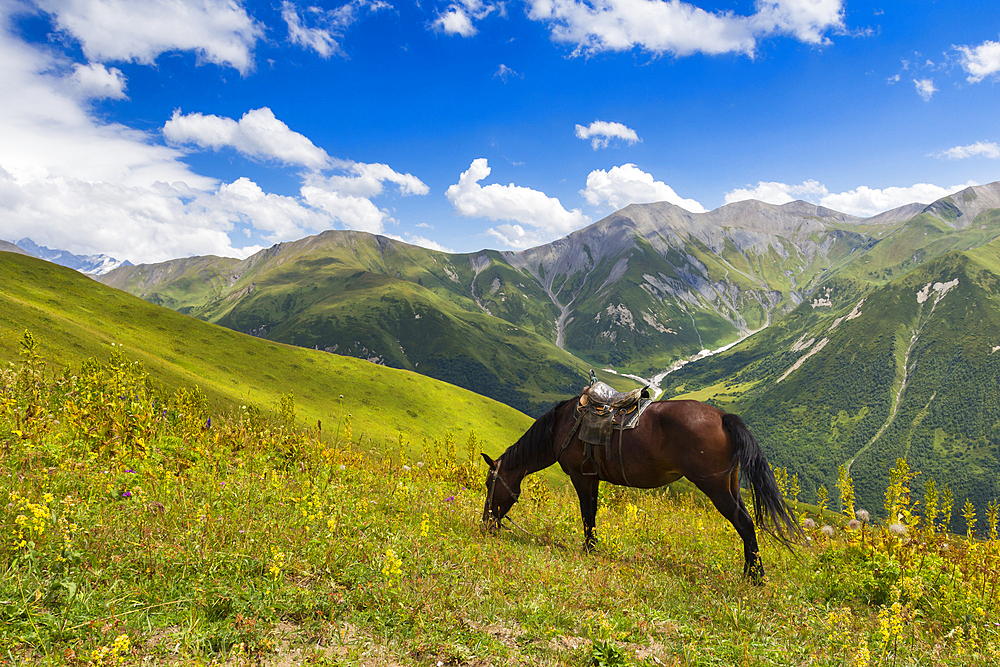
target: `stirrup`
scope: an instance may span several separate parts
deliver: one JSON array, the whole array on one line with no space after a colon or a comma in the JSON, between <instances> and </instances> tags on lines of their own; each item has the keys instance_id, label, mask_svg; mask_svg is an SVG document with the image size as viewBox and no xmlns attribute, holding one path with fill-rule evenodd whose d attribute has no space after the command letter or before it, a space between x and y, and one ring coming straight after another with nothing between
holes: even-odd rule
<instances>
[{"instance_id":1,"label":"stirrup","mask_svg":"<svg viewBox=\"0 0 1000 667\"><path fill-rule=\"evenodd\" d=\"M600 468L598 461L594 458L593 451L594 444L585 441L584 445L585 459L581 465L581 474L587 476L598 476ZM594 472L587 472L587 463L592 463L594 468Z\"/></svg>"}]
</instances>

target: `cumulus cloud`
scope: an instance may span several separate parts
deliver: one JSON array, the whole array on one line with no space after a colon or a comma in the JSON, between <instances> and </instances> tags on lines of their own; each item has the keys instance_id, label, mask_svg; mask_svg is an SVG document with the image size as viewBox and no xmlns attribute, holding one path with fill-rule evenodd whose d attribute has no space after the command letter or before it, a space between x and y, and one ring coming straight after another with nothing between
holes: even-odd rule
<instances>
[{"instance_id":1,"label":"cumulus cloud","mask_svg":"<svg viewBox=\"0 0 1000 667\"><path fill-rule=\"evenodd\" d=\"M820 204L829 208L856 216L867 217L911 203L923 203L927 204L977 183L970 181L966 184L946 187L925 183L920 183L905 187L892 187L878 189L862 186L845 192L829 194L821 198Z\"/></svg>"},{"instance_id":2,"label":"cumulus cloud","mask_svg":"<svg viewBox=\"0 0 1000 667\"><path fill-rule=\"evenodd\" d=\"M451 185L446 192L446 196L459 214L469 217L481 217L496 221L509 221L516 224L502 224L487 231L510 247L525 248L557 238L590 223L590 219L578 209L567 211L557 198L550 197L539 191L512 184L507 185L491 184L483 186L478 183L491 174L487 159L480 158L473 161L468 170L462 173L457 184Z\"/></svg>"},{"instance_id":3,"label":"cumulus cloud","mask_svg":"<svg viewBox=\"0 0 1000 667\"><path fill-rule=\"evenodd\" d=\"M480 0L463 0L450 4L444 11L440 12L432 24L433 28L448 35L458 35L464 37L473 37L478 31L473 22L483 19L495 11L503 13L503 5L485 3Z\"/></svg>"},{"instance_id":4,"label":"cumulus cloud","mask_svg":"<svg viewBox=\"0 0 1000 667\"><path fill-rule=\"evenodd\" d=\"M510 78L523 78L523 75L515 71L511 68L501 63L494 74L494 78L501 78L505 84Z\"/></svg>"},{"instance_id":5,"label":"cumulus cloud","mask_svg":"<svg viewBox=\"0 0 1000 667\"><path fill-rule=\"evenodd\" d=\"M306 185L301 188L302 197L309 206L324 211L333 221L338 222L351 229L377 234L383 233L386 222L392 220L389 212L378 208L371 200L357 195L345 194L333 189L327 189L313 185Z\"/></svg>"},{"instance_id":6,"label":"cumulus cloud","mask_svg":"<svg viewBox=\"0 0 1000 667\"><path fill-rule=\"evenodd\" d=\"M342 168L347 174L327 176L316 174L307 176L301 191L304 201L313 207L324 211L334 220L351 229L373 233L384 233L386 223L394 222L389 212L376 206L370 199L383 193L385 182L395 184L402 195L425 195L429 193L429 187L410 173L402 174L383 164L343 163Z\"/></svg>"},{"instance_id":7,"label":"cumulus cloud","mask_svg":"<svg viewBox=\"0 0 1000 667\"><path fill-rule=\"evenodd\" d=\"M339 225L379 230L390 217L371 201L391 186L401 194L427 194L428 187L411 174L400 173L383 164L365 164L333 159L302 135L292 131L267 109L251 111L238 121L214 116L174 114L165 132L185 145L211 149L229 145L249 156L307 169L299 195L288 196L269 193L247 177L223 183L194 172L184 161L186 152L173 145L163 145L159 136L106 121L92 114L89 101L97 97L117 98L126 84L119 71L96 64L77 64L48 48L26 44L11 30L12 6L0 4L0 81L4 81L4 103L0 105L0 127L5 128L0 147L0 238L15 239L27 236L42 244L82 254L105 253L135 262L151 262L195 254L244 257L260 249L259 243L285 241Z\"/></svg>"},{"instance_id":8,"label":"cumulus cloud","mask_svg":"<svg viewBox=\"0 0 1000 667\"><path fill-rule=\"evenodd\" d=\"M407 243L429 249L441 252L454 254L455 250L422 236L404 233L405 238L394 237Z\"/></svg>"},{"instance_id":9,"label":"cumulus cloud","mask_svg":"<svg viewBox=\"0 0 1000 667\"><path fill-rule=\"evenodd\" d=\"M913 79L918 95L926 102L929 101L937 90L932 79L929 78Z\"/></svg>"},{"instance_id":10,"label":"cumulus cloud","mask_svg":"<svg viewBox=\"0 0 1000 667\"><path fill-rule=\"evenodd\" d=\"M311 6L305 10L304 16L300 15L300 11L296 5L288 0L283 0L281 14L286 23L289 33L289 39L292 43L315 51L324 58L343 53L341 42L348 28L364 16L390 7L389 3L379 0L353 0L332 10L325 10L319 7Z\"/></svg>"},{"instance_id":11,"label":"cumulus cloud","mask_svg":"<svg viewBox=\"0 0 1000 667\"><path fill-rule=\"evenodd\" d=\"M96 62L125 61L152 64L160 54L172 51L193 51L201 61L233 67L246 76L253 68L253 48L264 33L263 27L248 15L244 8L231 0L134 0L128 3L117 0L36 0L39 7L53 16L55 25L78 40L87 59Z\"/></svg>"},{"instance_id":12,"label":"cumulus cloud","mask_svg":"<svg viewBox=\"0 0 1000 667\"><path fill-rule=\"evenodd\" d=\"M126 85L126 79L121 70L113 67L109 69L100 63L76 64L71 79L78 93L85 98L96 99L128 99L125 93Z\"/></svg>"},{"instance_id":13,"label":"cumulus cloud","mask_svg":"<svg viewBox=\"0 0 1000 667\"><path fill-rule=\"evenodd\" d=\"M933 154L933 156L951 159L964 159L974 157L1000 158L1000 146L993 142L981 141L974 144L953 147L939 153Z\"/></svg>"},{"instance_id":14,"label":"cumulus cloud","mask_svg":"<svg viewBox=\"0 0 1000 667\"><path fill-rule=\"evenodd\" d=\"M85 254L101 252L138 262L162 261L191 253L244 257L258 250L260 246L236 247L228 236L234 227L234 220L251 213L235 207L241 203L238 184L231 193L223 186L213 192L194 190L179 182L173 186L161 183L144 186L130 186L60 177L25 180L17 180L7 171L0 169L0 210L2 217L0 232L6 238L30 237L38 243ZM279 226L279 213L268 210L268 205L276 202L258 201L256 212L271 216L271 226Z\"/></svg>"},{"instance_id":15,"label":"cumulus cloud","mask_svg":"<svg viewBox=\"0 0 1000 667\"><path fill-rule=\"evenodd\" d=\"M643 171L631 163L615 167L609 170L594 170L588 175L585 189L580 191L589 205L598 206L606 203L616 210L634 203L646 203L666 201L692 212L700 213L707 211L700 203L692 199L683 199L669 186L663 182L654 180L653 176Z\"/></svg>"},{"instance_id":16,"label":"cumulus cloud","mask_svg":"<svg viewBox=\"0 0 1000 667\"><path fill-rule=\"evenodd\" d=\"M829 194L825 186L814 180L808 180L799 185L776 182L758 182L757 187L737 189L725 194L724 200L726 204L751 199L777 205L785 204L800 199L810 201Z\"/></svg>"},{"instance_id":17,"label":"cumulus cloud","mask_svg":"<svg viewBox=\"0 0 1000 667\"><path fill-rule=\"evenodd\" d=\"M805 43L818 45L829 43L829 38L824 34L830 30L843 30L843 0L768 0L756 3L757 12L748 19L756 34L762 35L781 34L789 35Z\"/></svg>"},{"instance_id":18,"label":"cumulus cloud","mask_svg":"<svg viewBox=\"0 0 1000 667\"><path fill-rule=\"evenodd\" d=\"M313 170L303 176L304 184L300 191L304 203L325 213L329 224L338 223L352 229L382 234L386 223L392 221L390 214L373 203L370 199L383 193L385 183L395 184L402 195L426 195L430 189L420 179L408 173L399 173L387 165L359 163L331 158L326 152L276 118L268 107L247 112L240 120L196 113L183 115L177 110L163 128L163 134L171 143L192 145L215 150L228 146L253 159L272 159L288 165L304 166ZM324 171L338 171L343 173L329 174Z\"/></svg>"},{"instance_id":19,"label":"cumulus cloud","mask_svg":"<svg viewBox=\"0 0 1000 667\"><path fill-rule=\"evenodd\" d=\"M959 62L968 74L967 80L971 83L978 83L988 76L1000 73L1000 42L988 40L975 47L965 46L956 46L955 49L960 53Z\"/></svg>"},{"instance_id":20,"label":"cumulus cloud","mask_svg":"<svg viewBox=\"0 0 1000 667\"><path fill-rule=\"evenodd\" d=\"M775 182L760 182L756 188L735 190L725 195L726 204L751 198L778 205L800 199L844 213L860 217L870 217L889 210L913 203L929 203L975 184L973 180L965 184L946 187L925 183L918 183L911 186L879 189L864 186L838 193L831 193L825 186L814 180L810 180L798 185L792 185Z\"/></svg>"},{"instance_id":21,"label":"cumulus cloud","mask_svg":"<svg viewBox=\"0 0 1000 667\"><path fill-rule=\"evenodd\" d=\"M383 164L373 164L342 162L341 168L349 173L331 176L311 175L306 177L306 184L326 190L334 190L342 194L370 198L383 193L385 181L398 186L402 195L425 195L429 193L429 187L410 173L402 174Z\"/></svg>"},{"instance_id":22,"label":"cumulus cloud","mask_svg":"<svg viewBox=\"0 0 1000 667\"><path fill-rule=\"evenodd\" d=\"M257 159L271 159L290 165L299 165L314 169L321 169L331 164L331 157L302 134L293 131L283 122L277 119L270 108L265 107L246 112L238 122L230 118L196 113L182 115L180 110L175 110L171 119L167 121L162 129L163 136L170 142L177 145L190 144L215 150L229 147L250 158Z\"/></svg>"},{"instance_id":23,"label":"cumulus cloud","mask_svg":"<svg viewBox=\"0 0 1000 667\"><path fill-rule=\"evenodd\" d=\"M575 137L582 139L591 139L592 147L595 151L599 148L606 148L612 139L620 139L632 144L642 141L634 130L621 123L595 120L589 126L575 125Z\"/></svg>"},{"instance_id":24,"label":"cumulus cloud","mask_svg":"<svg viewBox=\"0 0 1000 667\"><path fill-rule=\"evenodd\" d=\"M0 107L0 127L4 128L0 149L0 166L17 179L57 176L134 185L182 180L195 187L214 187L215 180L195 174L181 160L182 152L160 144L146 133L92 117L86 98L109 94L113 99L124 86L124 77L119 78L114 69L101 71L100 66L79 65L56 55L47 48L28 45L12 33L10 11L18 6L0 4L0 79L3 83L4 100Z\"/></svg>"},{"instance_id":25,"label":"cumulus cloud","mask_svg":"<svg viewBox=\"0 0 1000 667\"><path fill-rule=\"evenodd\" d=\"M844 29L842 0L757 0L757 12L751 15L739 15L730 11L707 11L693 4L674 0L529 0L529 18L549 24L554 41L575 45L576 54L628 50L638 47L657 55L667 53L683 56L698 52L708 54L738 53L753 57L759 39L775 35L788 35L806 43L821 44L828 42L826 32Z\"/></svg>"}]
</instances>

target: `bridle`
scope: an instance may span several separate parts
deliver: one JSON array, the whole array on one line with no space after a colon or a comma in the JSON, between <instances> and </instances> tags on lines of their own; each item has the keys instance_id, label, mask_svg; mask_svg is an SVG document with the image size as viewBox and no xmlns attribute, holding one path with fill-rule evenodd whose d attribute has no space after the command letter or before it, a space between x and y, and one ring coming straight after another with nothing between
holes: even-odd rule
<instances>
[{"instance_id":1,"label":"bridle","mask_svg":"<svg viewBox=\"0 0 1000 667\"><path fill-rule=\"evenodd\" d=\"M498 528L504 516L499 518L493 516L492 500L496 489L496 481L499 480L511 495L515 502L519 499L520 492L515 493L503 478L499 474L503 462L502 457L497 462L496 469L490 468L490 473L492 476L488 494L486 508L492 518L496 518Z\"/></svg>"}]
</instances>

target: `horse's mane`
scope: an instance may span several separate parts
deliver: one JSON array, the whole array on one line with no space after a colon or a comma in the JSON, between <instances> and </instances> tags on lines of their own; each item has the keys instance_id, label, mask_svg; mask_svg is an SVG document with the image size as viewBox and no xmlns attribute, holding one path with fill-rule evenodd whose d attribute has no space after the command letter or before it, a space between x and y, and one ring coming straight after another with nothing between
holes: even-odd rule
<instances>
[{"instance_id":1,"label":"horse's mane","mask_svg":"<svg viewBox=\"0 0 1000 667\"><path fill-rule=\"evenodd\" d=\"M552 441L554 428L558 410L568 403L578 400L575 397L556 404L533 424L524 434L503 453L502 458L504 460L506 469L517 469L530 466L544 457L554 454L554 447Z\"/></svg>"}]
</instances>

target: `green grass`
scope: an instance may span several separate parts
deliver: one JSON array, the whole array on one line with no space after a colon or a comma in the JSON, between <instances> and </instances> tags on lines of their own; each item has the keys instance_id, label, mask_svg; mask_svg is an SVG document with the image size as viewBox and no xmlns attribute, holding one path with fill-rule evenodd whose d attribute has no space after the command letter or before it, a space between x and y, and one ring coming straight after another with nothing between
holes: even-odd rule
<instances>
[{"instance_id":1,"label":"green grass","mask_svg":"<svg viewBox=\"0 0 1000 667\"><path fill-rule=\"evenodd\" d=\"M734 402L742 395L753 388L758 382L735 383L728 381L722 381L687 393L679 389L675 395L670 397L671 400L694 400L703 402L712 400L714 404L722 405Z\"/></svg>"},{"instance_id":2,"label":"green grass","mask_svg":"<svg viewBox=\"0 0 1000 667\"><path fill-rule=\"evenodd\" d=\"M100 367L90 365L73 380L44 381L33 362L0 373L0 533L0 659L10 664L81 665L297 664L340 665L529 665L820 665L995 664L1000 657L996 583L1000 573L1000 543L995 538L997 509L979 521L994 533L988 542L950 536L915 514L908 487L913 475L896 476L894 501L909 525L904 539L877 525L808 529L809 543L791 552L764 540L761 552L769 575L763 588L742 581L742 550L736 533L703 497L684 492L645 492L605 486L598 515L599 549L583 554L576 494L528 479L511 517L531 535L510 528L493 537L480 531L484 473L475 442L455 452L447 442L419 465L394 451L372 456L357 449L356 430L329 437L293 426L287 409L277 420L242 411L214 415L210 428L190 400L154 398L134 365L120 359Z\"/></svg>"},{"instance_id":3,"label":"green grass","mask_svg":"<svg viewBox=\"0 0 1000 667\"><path fill-rule=\"evenodd\" d=\"M241 334L179 314L102 285L74 271L30 257L0 252L0 272L5 282L0 297L0 363L17 360L19 342L27 329L38 342L45 360L55 372L66 366L78 366L85 358L107 359L113 350L122 350L128 358L142 363L156 381L167 387L199 387L219 412L252 403L267 411L276 409L282 396L293 393L300 420L314 427L320 421L330 430L348 413L363 425L364 445L378 449L402 432L416 453L423 439L442 439L448 430L463 442L474 429L491 454L499 453L522 434L533 420L512 408L474 393L407 371L390 369L356 359L286 345Z\"/></svg>"}]
</instances>

